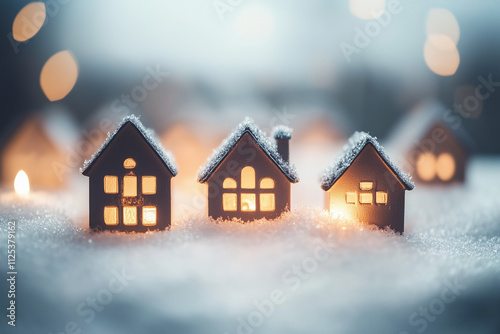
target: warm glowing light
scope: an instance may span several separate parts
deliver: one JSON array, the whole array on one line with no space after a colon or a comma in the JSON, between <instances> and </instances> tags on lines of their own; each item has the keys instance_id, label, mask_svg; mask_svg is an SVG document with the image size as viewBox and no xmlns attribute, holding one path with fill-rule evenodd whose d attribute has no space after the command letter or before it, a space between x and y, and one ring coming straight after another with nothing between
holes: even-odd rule
<instances>
[{"instance_id":1,"label":"warm glowing light","mask_svg":"<svg viewBox=\"0 0 500 334\"><path fill-rule=\"evenodd\" d=\"M460 33L459 25L455 17L449 10L442 8L433 8L429 10L427 15L426 26L426 31L428 36L437 34L442 35L447 35L456 45L459 39Z\"/></svg>"},{"instance_id":2,"label":"warm glowing light","mask_svg":"<svg viewBox=\"0 0 500 334\"><path fill-rule=\"evenodd\" d=\"M429 152L424 152L426 153L423 153L419 156L416 164L417 172L420 178L424 181L428 181L432 180L435 176L435 170L436 160L435 155Z\"/></svg>"},{"instance_id":3,"label":"warm glowing light","mask_svg":"<svg viewBox=\"0 0 500 334\"><path fill-rule=\"evenodd\" d=\"M360 203L363 204L372 204L373 202L373 194L371 193L360 193L359 200Z\"/></svg>"},{"instance_id":4,"label":"warm glowing light","mask_svg":"<svg viewBox=\"0 0 500 334\"><path fill-rule=\"evenodd\" d=\"M226 178L223 182L223 188L226 189L236 189L237 185L237 184L235 180L231 178Z\"/></svg>"},{"instance_id":5,"label":"warm glowing light","mask_svg":"<svg viewBox=\"0 0 500 334\"><path fill-rule=\"evenodd\" d=\"M46 10L44 2L32 2L23 7L19 12L15 18L13 23L12 30L13 37L16 41L23 42L33 37L40 30L44 23L46 18Z\"/></svg>"},{"instance_id":6,"label":"warm glowing light","mask_svg":"<svg viewBox=\"0 0 500 334\"><path fill-rule=\"evenodd\" d=\"M260 194L260 211L274 211L275 209L275 195L273 194L269 194L265 193L267 194Z\"/></svg>"},{"instance_id":7,"label":"warm glowing light","mask_svg":"<svg viewBox=\"0 0 500 334\"><path fill-rule=\"evenodd\" d=\"M386 192L377 191L376 194L376 203L379 204L387 204L387 197L388 197Z\"/></svg>"},{"instance_id":8,"label":"warm glowing light","mask_svg":"<svg viewBox=\"0 0 500 334\"><path fill-rule=\"evenodd\" d=\"M346 203L349 204L355 204L357 196L356 197L356 192L347 192L346 195Z\"/></svg>"},{"instance_id":9,"label":"warm glowing light","mask_svg":"<svg viewBox=\"0 0 500 334\"><path fill-rule=\"evenodd\" d=\"M133 197L137 196L137 177L135 176L124 176L123 183L123 196L128 197Z\"/></svg>"},{"instance_id":10,"label":"warm glowing light","mask_svg":"<svg viewBox=\"0 0 500 334\"><path fill-rule=\"evenodd\" d=\"M136 167L136 163L134 159L130 158L127 158L124 162L123 164L124 168L128 169L132 169Z\"/></svg>"},{"instance_id":11,"label":"warm glowing light","mask_svg":"<svg viewBox=\"0 0 500 334\"><path fill-rule=\"evenodd\" d=\"M255 171L253 167L247 166L242 169L241 174L241 188L244 189L255 189Z\"/></svg>"},{"instance_id":12,"label":"warm glowing light","mask_svg":"<svg viewBox=\"0 0 500 334\"><path fill-rule=\"evenodd\" d=\"M137 225L137 207L125 206L123 208L123 221L124 225Z\"/></svg>"},{"instance_id":13,"label":"warm glowing light","mask_svg":"<svg viewBox=\"0 0 500 334\"><path fill-rule=\"evenodd\" d=\"M72 54L68 51L62 51L55 54L47 60L42 69L40 76L40 84L43 91L50 101L55 101L63 99L72 89L76 82L78 75L78 66Z\"/></svg>"},{"instance_id":14,"label":"warm glowing light","mask_svg":"<svg viewBox=\"0 0 500 334\"><path fill-rule=\"evenodd\" d=\"M428 37L424 47L424 58L428 67L436 74L442 76L451 76L457 71L460 61L459 53L453 40L449 37L445 35L439 35L435 34Z\"/></svg>"},{"instance_id":15,"label":"warm glowing light","mask_svg":"<svg viewBox=\"0 0 500 334\"><path fill-rule=\"evenodd\" d=\"M236 194L224 193L223 196L223 210L226 211L236 211L237 209L237 196Z\"/></svg>"},{"instance_id":16,"label":"warm glowing light","mask_svg":"<svg viewBox=\"0 0 500 334\"><path fill-rule=\"evenodd\" d=\"M365 191L370 190L373 188L373 182L360 182L360 189Z\"/></svg>"},{"instance_id":17,"label":"warm glowing light","mask_svg":"<svg viewBox=\"0 0 500 334\"><path fill-rule=\"evenodd\" d=\"M144 206L142 212L142 221L144 226L152 226L156 225L156 207L154 206Z\"/></svg>"},{"instance_id":18,"label":"warm glowing light","mask_svg":"<svg viewBox=\"0 0 500 334\"><path fill-rule=\"evenodd\" d=\"M154 176L143 176L142 179L142 193L148 195L156 194L156 177Z\"/></svg>"},{"instance_id":19,"label":"warm glowing light","mask_svg":"<svg viewBox=\"0 0 500 334\"><path fill-rule=\"evenodd\" d=\"M106 225L118 225L118 208L115 206L105 206L104 209L104 221Z\"/></svg>"},{"instance_id":20,"label":"warm glowing light","mask_svg":"<svg viewBox=\"0 0 500 334\"><path fill-rule=\"evenodd\" d=\"M116 176L111 176L107 175L105 176L104 177L104 192L108 194L117 194L118 192L118 177Z\"/></svg>"},{"instance_id":21,"label":"warm glowing light","mask_svg":"<svg viewBox=\"0 0 500 334\"><path fill-rule=\"evenodd\" d=\"M274 180L270 178L263 178L260 182L260 188L263 189L273 189L274 187Z\"/></svg>"},{"instance_id":22,"label":"warm glowing light","mask_svg":"<svg viewBox=\"0 0 500 334\"><path fill-rule=\"evenodd\" d=\"M241 194L241 211L255 211L256 209L256 195L254 194L249 194L243 193L245 194Z\"/></svg>"},{"instance_id":23,"label":"warm glowing light","mask_svg":"<svg viewBox=\"0 0 500 334\"><path fill-rule=\"evenodd\" d=\"M29 194L30 188L29 179L26 173L22 170L20 170L17 174L14 181L14 186L16 194L20 196L26 196Z\"/></svg>"},{"instance_id":24,"label":"warm glowing light","mask_svg":"<svg viewBox=\"0 0 500 334\"><path fill-rule=\"evenodd\" d=\"M359 18L366 20L374 19L380 17L386 8L386 0L350 0L349 3L350 10L352 14Z\"/></svg>"},{"instance_id":25,"label":"warm glowing light","mask_svg":"<svg viewBox=\"0 0 500 334\"><path fill-rule=\"evenodd\" d=\"M247 6L239 11L238 15L235 19L235 31L240 38L248 40L259 40L264 39L272 34L274 30L275 22L274 14L268 7L262 4L254 3Z\"/></svg>"},{"instance_id":26,"label":"warm glowing light","mask_svg":"<svg viewBox=\"0 0 500 334\"><path fill-rule=\"evenodd\" d=\"M452 155L448 153L443 153L438 156L436 167L438 176L441 180L446 181L450 180L453 176L454 175L456 166L455 165L455 161Z\"/></svg>"}]
</instances>

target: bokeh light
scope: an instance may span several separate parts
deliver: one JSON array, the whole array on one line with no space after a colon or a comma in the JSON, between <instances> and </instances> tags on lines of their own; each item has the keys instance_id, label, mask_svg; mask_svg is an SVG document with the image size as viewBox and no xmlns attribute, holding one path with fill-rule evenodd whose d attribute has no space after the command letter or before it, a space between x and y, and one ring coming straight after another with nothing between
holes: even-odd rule
<instances>
[{"instance_id":1,"label":"bokeh light","mask_svg":"<svg viewBox=\"0 0 500 334\"><path fill-rule=\"evenodd\" d=\"M366 20L374 19L380 16L385 11L386 7L386 0L350 0L349 3L350 10L352 14L359 18Z\"/></svg>"},{"instance_id":2,"label":"bokeh light","mask_svg":"<svg viewBox=\"0 0 500 334\"><path fill-rule=\"evenodd\" d=\"M78 66L76 61L72 54L66 50L57 53L47 60L47 61L43 67L40 76L40 84L43 91L50 101L55 101L63 99L72 89L76 82L78 75Z\"/></svg>"},{"instance_id":3,"label":"bokeh light","mask_svg":"<svg viewBox=\"0 0 500 334\"><path fill-rule=\"evenodd\" d=\"M33 2L28 4L19 11L13 22L12 31L13 37L16 41L23 42L33 37L40 30L44 23L46 18L46 10L44 2Z\"/></svg>"},{"instance_id":4,"label":"bokeh light","mask_svg":"<svg viewBox=\"0 0 500 334\"><path fill-rule=\"evenodd\" d=\"M429 10L427 15L426 26L426 32L428 36L433 35L445 35L449 37L456 45L458 41L460 36L460 30L459 25L454 15L449 10L442 8L433 8Z\"/></svg>"},{"instance_id":5,"label":"bokeh light","mask_svg":"<svg viewBox=\"0 0 500 334\"><path fill-rule=\"evenodd\" d=\"M453 40L449 36L436 34L428 36L427 40L424 47L424 58L427 65L435 74L442 76L451 76L457 71L460 61L459 53Z\"/></svg>"}]
</instances>

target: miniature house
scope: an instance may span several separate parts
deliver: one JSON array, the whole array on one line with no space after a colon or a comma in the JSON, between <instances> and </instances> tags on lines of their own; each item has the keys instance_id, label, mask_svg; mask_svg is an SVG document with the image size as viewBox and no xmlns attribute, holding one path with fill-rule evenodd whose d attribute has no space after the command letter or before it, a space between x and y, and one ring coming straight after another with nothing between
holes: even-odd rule
<instances>
[{"instance_id":1,"label":"miniature house","mask_svg":"<svg viewBox=\"0 0 500 334\"><path fill-rule=\"evenodd\" d=\"M394 153L403 158L401 165L405 170L413 175L416 182L428 184L441 185L464 182L466 177L466 170L472 145L472 141L461 126L454 123L447 123L446 110L442 105L436 102L427 102L414 109L400 123L390 138L394 147Z\"/></svg>"},{"instance_id":2,"label":"miniature house","mask_svg":"<svg viewBox=\"0 0 500 334\"><path fill-rule=\"evenodd\" d=\"M403 174L400 169L393 164L376 139L363 132L356 132L350 139L341 157L324 172L321 182L321 187L326 193L326 208L331 212L347 218L370 224L376 225L382 228L388 227L397 232L402 233L404 228L405 191L413 189L414 185L409 175Z\"/></svg>"},{"instance_id":3,"label":"miniature house","mask_svg":"<svg viewBox=\"0 0 500 334\"><path fill-rule=\"evenodd\" d=\"M112 133L93 157L85 163L81 170L82 174L89 177L89 203L90 207L89 218L90 229L101 230L135 231L160 230L169 228L171 224L171 180L177 173L177 168L171 156L159 143L151 130L146 130L137 117L132 115L124 118L117 129Z\"/></svg>"},{"instance_id":4,"label":"miniature house","mask_svg":"<svg viewBox=\"0 0 500 334\"><path fill-rule=\"evenodd\" d=\"M247 221L264 218L269 219L277 218L285 211L290 210L291 183L296 183L299 179L294 167L289 164L289 141L291 137L291 130L280 125L274 129L275 144L254 124L253 120L246 118L237 128L222 144L209 159L198 175L198 181L208 185L208 215L213 218L231 219L235 218Z\"/></svg>"},{"instance_id":5,"label":"miniature house","mask_svg":"<svg viewBox=\"0 0 500 334\"><path fill-rule=\"evenodd\" d=\"M12 184L19 170L23 170L28 174L32 188L55 190L66 187L68 183L68 171L72 171L70 167L75 167L68 164L68 160L72 156L67 149L75 146L78 138L78 131L72 119L63 111L52 110L47 112L38 113L19 120L18 126L12 128L7 134L1 144L1 157L0 162L1 180L3 184ZM78 165L82 162L78 161Z\"/></svg>"}]
</instances>

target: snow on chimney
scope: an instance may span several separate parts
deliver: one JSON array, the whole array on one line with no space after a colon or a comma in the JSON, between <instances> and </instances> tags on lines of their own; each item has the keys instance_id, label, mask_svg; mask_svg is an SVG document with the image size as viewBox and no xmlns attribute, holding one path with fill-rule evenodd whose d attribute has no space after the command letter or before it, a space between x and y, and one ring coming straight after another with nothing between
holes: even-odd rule
<instances>
[{"instance_id":1,"label":"snow on chimney","mask_svg":"<svg viewBox=\"0 0 500 334\"><path fill-rule=\"evenodd\" d=\"M292 133L292 129L288 127L283 125L278 125L280 126L276 126L273 130L273 136L276 141L278 152L282 157L284 161L288 162L289 160L289 141L291 138Z\"/></svg>"}]
</instances>

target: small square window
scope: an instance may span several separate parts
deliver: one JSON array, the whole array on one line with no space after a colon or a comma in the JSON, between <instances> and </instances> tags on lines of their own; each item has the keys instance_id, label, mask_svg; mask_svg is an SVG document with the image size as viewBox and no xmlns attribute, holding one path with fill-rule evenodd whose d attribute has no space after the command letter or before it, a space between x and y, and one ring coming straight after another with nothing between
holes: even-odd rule
<instances>
[{"instance_id":1,"label":"small square window","mask_svg":"<svg viewBox=\"0 0 500 334\"><path fill-rule=\"evenodd\" d=\"M142 193L148 195L152 194L156 194L156 177L154 176L143 176L142 179Z\"/></svg>"},{"instance_id":2,"label":"small square window","mask_svg":"<svg viewBox=\"0 0 500 334\"><path fill-rule=\"evenodd\" d=\"M137 225L137 207L128 206L124 206L123 209L123 224L126 225Z\"/></svg>"},{"instance_id":3,"label":"small square window","mask_svg":"<svg viewBox=\"0 0 500 334\"><path fill-rule=\"evenodd\" d=\"M226 211L236 211L237 209L237 195L233 193L224 193L223 196L223 210Z\"/></svg>"},{"instance_id":4,"label":"small square window","mask_svg":"<svg viewBox=\"0 0 500 334\"><path fill-rule=\"evenodd\" d=\"M152 226L156 225L157 218L156 207L154 206L144 206L142 210L142 224L145 226Z\"/></svg>"},{"instance_id":5,"label":"small square window","mask_svg":"<svg viewBox=\"0 0 500 334\"><path fill-rule=\"evenodd\" d=\"M359 203L360 202L362 204L372 204L373 202L373 194L371 193L360 193Z\"/></svg>"},{"instance_id":6,"label":"small square window","mask_svg":"<svg viewBox=\"0 0 500 334\"><path fill-rule=\"evenodd\" d=\"M241 211L255 211L256 209L256 194L252 194L244 193L242 194L241 195Z\"/></svg>"},{"instance_id":7,"label":"small square window","mask_svg":"<svg viewBox=\"0 0 500 334\"><path fill-rule=\"evenodd\" d=\"M387 204L387 197L388 197L386 192L382 192L378 191L376 193L376 203L379 204Z\"/></svg>"},{"instance_id":8,"label":"small square window","mask_svg":"<svg viewBox=\"0 0 500 334\"><path fill-rule=\"evenodd\" d=\"M360 189L364 191L371 190L373 189L373 182L360 182Z\"/></svg>"},{"instance_id":9,"label":"small square window","mask_svg":"<svg viewBox=\"0 0 500 334\"><path fill-rule=\"evenodd\" d=\"M111 176L107 175L105 176L104 177L104 192L108 194L117 194L118 192L118 177L116 176Z\"/></svg>"},{"instance_id":10,"label":"small square window","mask_svg":"<svg viewBox=\"0 0 500 334\"><path fill-rule=\"evenodd\" d=\"M347 192L346 195L346 203L351 204L355 204L356 202L356 193L354 192Z\"/></svg>"},{"instance_id":11,"label":"small square window","mask_svg":"<svg viewBox=\"0 0 500 334\"><path fill-rule=\"evenodd\" d=\"M267 194L260 194L260 211L274 211L275 209L275 195L271 193L269 194L265 193Z\"/></svg>"},{"instance_id":12,"label":"small square window","mask_svg":"<svg viewBox=\"0 0 500 334\"><path fill-rule=\"evenodd\" d=\"M128 197L133 197L137 196L137 177L135 176L124 176L123 183L123 196Z\"/></svg>"},{"instance_id":13,"label":"small square window","mask_svg":"<svg viewBox=\"0 0 500 334\"><path fill-rule=\"evenodd\" d=\"M105 206L104 209L104 221L106 225L118 225L118 208L115 206Z\"/></svg>"}]
</instances>

